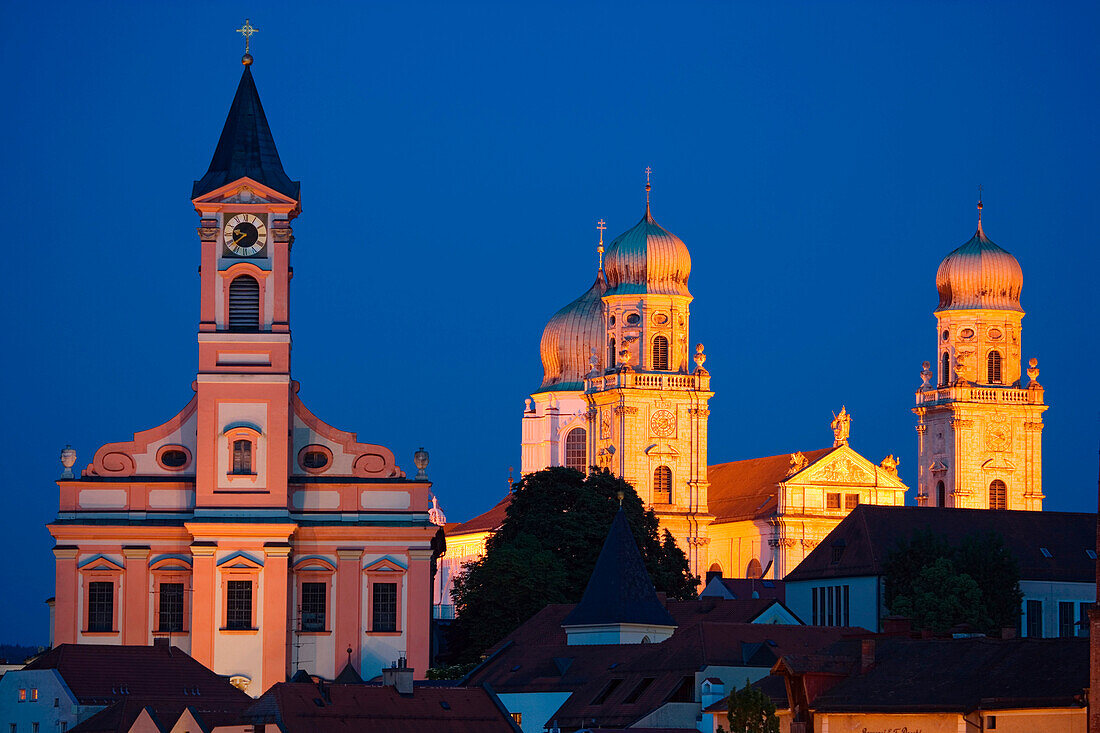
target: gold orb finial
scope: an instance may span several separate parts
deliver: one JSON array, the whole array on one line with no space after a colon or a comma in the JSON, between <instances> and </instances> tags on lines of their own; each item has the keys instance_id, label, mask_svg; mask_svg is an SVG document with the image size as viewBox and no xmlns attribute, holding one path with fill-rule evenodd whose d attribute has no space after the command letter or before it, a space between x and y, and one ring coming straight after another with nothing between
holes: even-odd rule
<instances>
[{"instance_id":1,"label":"gold orb finial","mask_svg":"<svg viewBox=\"0 0 1100 733\"><path fill-rule=\"evenodd\" d=\"M651 167L647 166L645 170L646 176L646 183L645 187L646 197L646 212L649 216L650 210L651 172L652 172Z\"/></svg>"}]
</instances>

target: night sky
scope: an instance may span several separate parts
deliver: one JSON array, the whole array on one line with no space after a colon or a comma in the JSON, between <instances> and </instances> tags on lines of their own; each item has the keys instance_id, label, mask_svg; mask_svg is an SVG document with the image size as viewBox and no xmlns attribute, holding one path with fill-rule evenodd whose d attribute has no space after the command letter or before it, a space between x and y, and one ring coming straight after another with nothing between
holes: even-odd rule
<instances>
[{"instance_id":1,"label":"night sky","mask_svg":"<svg viewBox=\"0 0 1100 733\"><path fill-rule=\"evenodd\" d=\"M5 111L0 117L0 162L7 278L1 293L5 390L0 641L45 644L54 565L46 524L57 511L60 449L71 442L85 467L98 447L169 420L190 398L197 358L199 244L189 191L208 165L241 72L241 23L252 20L255 77L287 174L302 182L303 214L296 220L292 295L293 369L306 405L325 421L391 448L406 471L418 445L431 451L429 473L448 519L461 521L490 507L506 492L509 466L519 467L522 403L541 382L538 340L550 315L589 287L596 271L596 220L607 219L610 238L632 226L644 213L644 168L653 166L653 215L687 244L692 256L692 341L705 343L712 380L710 463L830 446L830 414L844 404L852 414L852 447L875 462L894 452L914 503L916 444L912 406L922 360L935 360L935 270L943 257L974 234L978 184L984 185L986 235L1019 258L1024 272L1024 358L1038 357L1048 405L1043 441L1045 509L1094 511L1100 426L1096 216L1100 9L1096 3L499 3L238 3L7 3L0 5L0 49Z\"/></svg>"}]
</instances>

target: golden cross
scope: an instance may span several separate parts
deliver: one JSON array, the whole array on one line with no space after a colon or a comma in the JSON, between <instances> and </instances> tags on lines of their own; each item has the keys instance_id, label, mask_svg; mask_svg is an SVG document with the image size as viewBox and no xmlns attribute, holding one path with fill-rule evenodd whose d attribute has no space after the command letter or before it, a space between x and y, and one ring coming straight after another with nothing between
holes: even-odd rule
<instances>
[{"instance_id":1,"label":"golden cross","mask_svg":"<svg viewBox=\"0 0 1100 733\"><path fill-rule=\"evenodd\" d=\"M599 256L599 269L602 270L603 264L603 255L604 251L603 234L606 229L605 221L601 218L597 223L597 228L599 231L599 244L597 249Z\"/></svg>"},{"instance_id":2,"label":"golden cross","mask_svg":"<svg viewBox=\"0 0 1100 733\"><path fill-rule=\"evenodd\" d=\"M977 205L979 225L981 224L981 213L983 208L983 204L982 200L983 196L983 191L982 186L983 185L979 184L979 200Z\"/></svg>"},{"instance_id":3,"label":"golden cross","mask_svg":"<svg viewBox=\"0 0 1100 733\"><path fill-rule=\"evenodd\" d=\"M647 180L645 188L646 196L646 211L648 216L650 205L650 197L651 185L650 181L651 169L648 165L645 170L646 174Z\"/></svg>"},{"instance_id":4,"label":"golden cross","mask_svg":"<svg viewBox=\"0 0 1100 733\"><path fill-rule=\"evenodd\" d=\"M251 26L248 18L247 17L245 23L240 29L236 29L236 32L241 33L244 37L246 46L245 47L245 54L249 54L249 44L251 35L259 30Z\"/></svg>"}]
</instances>

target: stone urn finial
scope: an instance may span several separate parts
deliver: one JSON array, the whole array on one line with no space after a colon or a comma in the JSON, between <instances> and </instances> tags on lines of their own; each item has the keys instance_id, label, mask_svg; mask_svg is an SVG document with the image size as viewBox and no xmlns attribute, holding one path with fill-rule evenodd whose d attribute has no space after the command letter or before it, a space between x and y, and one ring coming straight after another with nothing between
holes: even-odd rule
<instances>
[{"instance_id":1,"label":"stone urn finial","mask_svg":"<svg viewBox=\"0 0 1100 733\"><path fill-rule=\"evenodd\" d=\"M61 478L66 479L70 479L75 478L72 468L75 464L77 455L72 446L67 444L60 454L60 460L64 468Z\"/></svg>"},{"instance_id":2,"label":"stone urn finial","mask_svg":"<svg viewBox=\"0 0 1100 733\"><path fill-rule=\"evenodd\" d=\"M1027 374L1029 378L1028 389L1039 389L1041 386L1038 380L1039 373L1038 362L1036 358L1031 358L1029 361L1029 366L1027 370Z\"/></svg>"},{"instance_id":3,"label":"stone urn finial","mask_svg":"<svg viewBox=\"0 0 1100 733\"><path fill-rule=\"evenodd\" d=\"M425 470L429 462L429 453L421 446L414 454L414 464L417 469L416 479L426 479L428 478Z\"/></svg>"},{"instance_id":4,"label":"stone urn finial","mask_svg":"<svg viewBox=\"0 0 1100 733\"><path fill-rule=\"evenodd\" d=\"M933 376L933 373L931 369L931 365L929 361L924 361L922 364L922 369L921 374L922 380L921 391L930 389Z\"/></svg>"}]
</instances>

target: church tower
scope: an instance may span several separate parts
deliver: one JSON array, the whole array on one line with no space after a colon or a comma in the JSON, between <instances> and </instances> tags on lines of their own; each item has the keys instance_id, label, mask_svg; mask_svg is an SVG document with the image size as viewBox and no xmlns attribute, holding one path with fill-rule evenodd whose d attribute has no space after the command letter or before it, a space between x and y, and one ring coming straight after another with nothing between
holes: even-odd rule
<instances>
[{"instance_id":1,"label":"church tower","mask_svg":"<svg viewBox=\"0 0 1100 733\"><path fill-rule=\"evenodd\" d=\"M592 356L592 368L584 381L591 462L630 482L648 507L653 508L663 528L671 532L689 559L693 574L707 568L706 527L712 519L707 506L707 403L712 394L701 343L693 356L688 352L691 295L687 286L691 265L688 249L680 239L660 226L651 215L648 183L645 215L635 226L615 239L608 248L605 266L607 289L602 295L604 336L602 354Z\"/></svg>"},{"instance_id":2,"label":"church tower","mask_svg":"<svg viewBox=\"0 0 1100 733\"><path fill-rule=\"evenodd\" d=\"M1023 510L1042 510L1041 441L1044 391L1038 381L1037 359L1031 359L1024 384L1021 365L1021 326L1024 313L1020 304L1023 272L1016 258L985 237L981 220L982 203L978 202L978 229L971 239L944 258L936 275L940 301L936 310L937 372L925 361L913 411L918 417L919 466L918 503L923 506Z\"/></svg>"}]
</instances>

